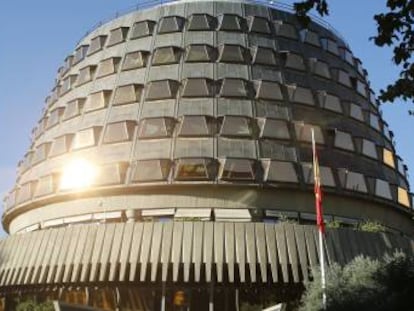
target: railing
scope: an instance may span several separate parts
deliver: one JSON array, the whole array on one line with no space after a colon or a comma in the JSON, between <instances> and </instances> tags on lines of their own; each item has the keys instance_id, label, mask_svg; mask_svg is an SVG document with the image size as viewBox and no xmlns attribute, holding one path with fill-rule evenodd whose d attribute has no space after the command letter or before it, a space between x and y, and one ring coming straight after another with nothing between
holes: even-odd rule
<instances>
[{"instance_id":1,"label":"railing","mask_svg":"<svg viewBox=\"0 0 414 311\"><path fill-rule=\"evenodd\" d=\"M95 30L104 24L114 19L124 15L132 12L149 8L154 7L160 5L182 1L183 0L137 0L140 2L133 6L117 12L113 15L109 17L102 20L90 28L78 42L78 44L88 35ZM295 13L293 6L283 3L279 1L271 0L243 0L241 1L262 5L291 13ZM348 44L341 34L331 25L326 21L319 17L313 14L309 14L312 20L312 21L329 30L333 33L338 37L348 46Z\"/></svg>"}]
</instances>

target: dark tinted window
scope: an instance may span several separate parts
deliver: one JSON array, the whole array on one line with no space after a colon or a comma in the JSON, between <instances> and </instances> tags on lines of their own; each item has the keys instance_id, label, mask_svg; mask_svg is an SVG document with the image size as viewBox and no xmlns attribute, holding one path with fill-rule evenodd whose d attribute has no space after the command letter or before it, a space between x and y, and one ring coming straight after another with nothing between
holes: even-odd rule
<instances>
[{"instance_id":1,"label":"dark tinted window","mask_svg":"<svg viewBox=\"0 0 414 311\"><path fill-rule=\"evenodd\" d=\"M175 47L170 46L168 47L163 47L155 49L154 54L153 52L152 64L155 65L161 65L177 63L180 61L181 52L181 48Z\"/></svg>"},{"instance_id":2,"label":"dark tinted window","mask_svg":"<svg viewBox=\"0 0 414 311\"><path fill-rule=\"evenodd\" d=\"M134 39L152 35L156 24L154 21L146 20L144 21L138 22L133 25L131 36L131 39Z\"/></svg>"},{"instance_id":3,"label":"dark tinted window","mask_svg":"<svg viewBox=\"0 0 414 311\"><path fill-rule=\"evenodd\" d=\"M252 50L253 59L253 63L255 64L259 64L273 66L277 65L276 56L274 50L270 48L262 47L257 47Z\"/></svg>"},{"instance_id":4,"label":"dark tinted window","mask_svg":"<svg viewBox=\"0 0 414 311\"><path fill-rule=\"evenodd\" d=\"M268 21L266 18L254 16L252 16L248 18L249 24L249 31L252 32L267 34L270 34L271 32L270 26Z\"/></svg>"},{"instance_id":5,"label":"dark tinted window","mask_svg":"<svg viewBox=\"0 0 414 311\"><path fill-rule=\"evenodd\" d=\"M240 32L245 30L246 29L245 25L245 20L241 17L237 15L229 14L225 14L220 16L219 17L219 30L222 31L236 31Z\"/></svg>"},{"instance_id":6,"label":"dark tinted window","mask_svg":"<svg viewBox=\"0 0 414 311\"><path fill-rule=\"evenodd\" d=\"M153 81L148 83L147 85L146 100L158 100L172 98L170 99L175 98L179 87L179 82L174 80L162 80L158 81Z\"/></svg>"},{"instance_id":7,"label":"dark tinted window","mask_svg":"<svg viewBox=\"0 0 414 311\"><path fill-rule=\"evenodd\" d=\"M246 53L245 48L239 45L231 45L225 44L220 46L219 59L220 62L239 63L246 63Z\"/></svg>"},{"instance_id":8,"label":"dark tinted window","mask_svg":"<svg viewBox=\"0 0 414 311\"><path fill-rule=\"evenodd\" d=\"M175 174L175 179L184 181L189 180L210 180L214 178L216 174L216 166L211 159L199 158L187 158L185 159L181 159L177 160Z\"/></svg>"},{"instance_id":9,"label":"dark tinted window","mask_svg":"<svg viewBox=\"0 0 414 311\"><path fill-rule=\"evenodd\" d=\"M264 161L264 180L268 182L290 182L297 183L298 179L296 171L294 164L290 162L268 161Z\"/></svg>"},{"instance_id":10,"label":"dark tinted window","mask_svg":"<svg viewBox=\"0 0 414 311\"><path fill-rule=\"evenodd\" d=\"M219 178L222 180L231 180L250 181L254 181L256 176L256 172L255 163L253 160L243 159L234 159L228 158L224 160L220 169L220 173Z\"/></svg>"},{"instance_id":11,"label":"dark tinted window","mask_svg":"<svg viewBox=\"0 0 414 311\"><path fill-rule=\"evenodd\" d=\"M262 81L258 81L255 83L256 93L256 99L275 100L283 100L283 96L281 90L280 84L276 82L269 81L265 81L261 80Z\"/></svg>"},{"instance_id":12,"label":"dark tinted window","mask_svg":"<svg viewBox=\"0 0 414 311\"><path fill-rule=\"evenodd\" d=\"M111 30L109 37L108 44L108 46L110 46L118 44L125 41L126 40L129 29L128 27L122 27L115 29Z\"/></svg>"},{"instance_id":13,"label":"dark tinted window","mask_svg":"<svg viewBox=\"0 0 414 311\"><path fill-rule=\"evenodd\" d=\"M158 32L161 33L165 33L178 32L182 31L185 22L184 18L176 16L169 16L161 19Z\"/></svg>"},{"instance_id":14,"label":"dark tinted window","mask_svg":"<svg viewBox=\"0 0 414 311\"><path fill-rule=\"evenodd\" d=\"M209 79L203 78L189 78L191 79L186 79L183 84L183 88L182 97L209 97L213 95L214 95L213 87L214 89L213 81Z\"/></svg>"},{"instance_id":15,"label":"dark tinted window","mask_svg":"<svg viewBox=\"0 0 414 311\"><path fill-rule=\"evenodd\" d=\"M220 132L221 137L222 136L230 136L241 137L245 136L247 137L251 136L252 132L251 126L252 120L248 119L250 118L231 116L225 116L222 121Z\"/></svg>"},{"instance_id":16,"label":"dark tinted window","mask_svg":"<svg viewBox=\"0 0 414 311\"><path fill-rule=\"evenodd\" d=\"M215 19L211 15L205 14L192 14L190 18L188 28L189 31L193 31L212 30L215 26Z\"/></svg>"},{"instance_id":17,"label":"dark tinted window","mask_svg":"<svg viewBox=\"0 0 414 311\"><path fill-rule=\"evenodd\" d=\"M240 79L227 78L222 80L220 91L220 96L223 97L232 97L247 98L249 95L248 86L247 81Z\"/></svg>"},{"instance_id":18,"label":"dark tinted window","mask_svg":"<svg viewBox=\"0 0 414 311\"><path fill-rule=\"evenodd\" d=\"M216 57L216 53L215 49L211 46L207 45L191 45L187 47L186 57L185 61L188 62L211 62L215 61Z\"/></svg>"}]
</instances>

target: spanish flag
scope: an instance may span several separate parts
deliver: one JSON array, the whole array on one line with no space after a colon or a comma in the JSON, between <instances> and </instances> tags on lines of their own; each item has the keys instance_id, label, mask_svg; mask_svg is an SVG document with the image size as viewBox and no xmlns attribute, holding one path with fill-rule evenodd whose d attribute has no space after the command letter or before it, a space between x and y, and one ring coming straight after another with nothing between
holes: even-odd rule
<instances>
[{"instance_id":1,"label":"spanish flag","mask_svg":"<svg viewBox=\"0 0 414 311\"><path fill-rule=\"evenodd\" d=\"M312 128L312 142L313 160L313 164L314 186L315 201L316 215L316 219L318 228L323 234L325 233L325 229L323 216L322 199L322 193L321 184L320 171L317 152L316 147L316 145L314 137L314 131Z\"/></svg>"}]
</instances>

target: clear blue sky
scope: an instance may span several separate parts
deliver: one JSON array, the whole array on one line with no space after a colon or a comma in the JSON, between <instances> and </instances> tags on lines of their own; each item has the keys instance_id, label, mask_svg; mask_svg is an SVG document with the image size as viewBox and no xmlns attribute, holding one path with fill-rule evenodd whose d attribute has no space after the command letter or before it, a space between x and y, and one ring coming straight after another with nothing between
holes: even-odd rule
<instances>
[{"instance_id":1,"label":"clear blue sky","mask_svg":"<svg viewBox=\"0 0 414 311\"><path fill-rule=\"evenodd\" d=\"M97 22L113 15L117 12L136 5L139 1L125 0L112 1L88 0L59 1L55 0L13 0L0 3L0 151L0 195L4 194L13 184L15 176L15 167L29 146L29 138L31 130L40 116L44 100L52 86L58 68L68 54L72 52L77 41ZM396 78L398 71L391 63L391 50L376 47L367 39L375 34L375 24L372 15L384 11L386 0L367 1L353 0L330 0L330 16L326 18L347 40L354 54L361 59L369 74L372 88L378 93L379 89ZM399 102L393 105L383 104L384 117L394 132L398 151L408 165L411 173L410 181L414 186L414 145L412 137L414 133L414 118L409 116L407 110L411 103ZM287 4L295 1L282 1Z\"/></svg>"}]
</instances>

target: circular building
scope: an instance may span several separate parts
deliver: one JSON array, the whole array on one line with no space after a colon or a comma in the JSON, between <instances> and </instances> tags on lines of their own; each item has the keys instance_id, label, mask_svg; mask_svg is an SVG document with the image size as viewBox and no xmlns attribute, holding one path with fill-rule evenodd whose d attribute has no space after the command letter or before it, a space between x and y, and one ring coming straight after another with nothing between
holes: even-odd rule
<instances>
[{"instance_id":1,"label":"circular building","mask_svg":"<svg viewBox=\"0 0 414 311\"><path fill-rule=\"evenodd\" d=\"M362 65L339 34L323 21L314 19L307 29L302 28L288 7L264 1L151 1L94 29L81 40L59 69L55 86L46 100L43 115L34 129L30 149L19 164L16 185L6 197L3 226L12 235L0 242L0 290L4 308L12 310L15 297L57 300L109 310L236 310L246 304L260 308L297 298L303 288L302 282L312 277L311 268L319 264L314 205L311 134L313 127L320 160L325 221L341 228L328 230L325 248L328 264L336 262L343 264L362 254L376 258L398 249L413 254L411 238L414 232L411 197L404 164L396 152L389 129L384 121ZM379 234L352 230L357 224L366 221L380 222L387 232Z\"/></svg>"}]
</instances>

